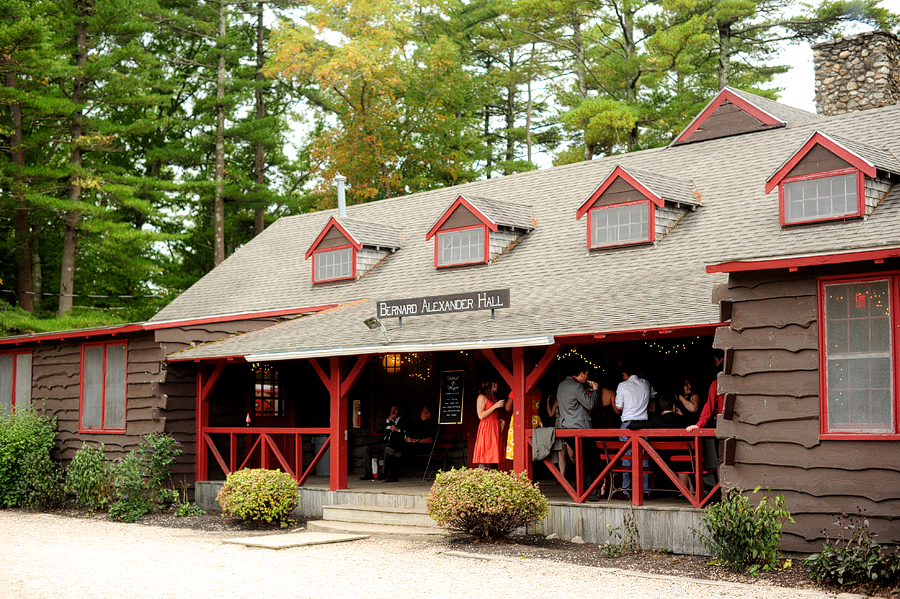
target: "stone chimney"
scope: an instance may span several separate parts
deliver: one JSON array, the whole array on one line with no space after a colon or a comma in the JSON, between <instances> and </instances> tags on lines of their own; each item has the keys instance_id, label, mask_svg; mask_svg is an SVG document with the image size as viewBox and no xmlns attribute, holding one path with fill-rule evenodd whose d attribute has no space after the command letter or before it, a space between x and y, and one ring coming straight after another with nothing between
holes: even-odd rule
<instances>
[{"instance_id":1,"label":"stone chimney","mask_svg":"<svg viewBox=\"0 0 900 599\"><path fill-rule=\"evenodd\" d=\"M900 103L900 38L895 34L885 31L871 31L854 36L837 38L813 45L817 113L830 116Z\"/></svg>"}]
</instances>

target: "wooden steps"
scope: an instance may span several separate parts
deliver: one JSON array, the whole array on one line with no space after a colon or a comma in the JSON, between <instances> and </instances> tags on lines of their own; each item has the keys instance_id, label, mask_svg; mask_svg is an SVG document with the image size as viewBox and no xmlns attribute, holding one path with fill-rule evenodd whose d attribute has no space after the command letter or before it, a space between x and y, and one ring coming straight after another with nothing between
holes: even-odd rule
<instances>
[{"instance_id":1,"label":"wooden steps","mask_svg":"<svg viewBox=\"0 0 900 599\"><path fill-rule=\"evenodd\" d=\"M308 521L307 526L308 530L363 534L377 536L397 537L418 540L428 540L442 538L447 534L445 530L437 526L424 510L409 508L399 508L364 505L332 505L323 507L323 520Z\"/></svg>"}]
</instances>

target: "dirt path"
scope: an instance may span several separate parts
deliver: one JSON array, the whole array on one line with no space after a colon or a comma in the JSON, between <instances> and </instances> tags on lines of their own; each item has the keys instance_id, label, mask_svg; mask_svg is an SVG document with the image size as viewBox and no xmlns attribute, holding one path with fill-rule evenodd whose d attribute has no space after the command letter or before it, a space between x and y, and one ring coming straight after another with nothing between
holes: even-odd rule
<instances>
[{"instance_id":1,"label":"dirt path","mask_svg":"<svg viewBox=\"0 0 900 599\"><path fill-rule=\"evenodd\" d=\"M413 597L521 599L546 596L572 598L659 599L751 598L768 599L826 595L771 587L753 587L658 577L632 576L615 571L535 560L475 559L448 555L434 543L379 539L272 551L225 544L220 540L235 536L234 532L205 532L0 510L0 596L8 599L31 598L76 599L126 597L161 599L253 597L305 598L360 597L367 599L392 599Z\"/></svg>"}]
</instances>

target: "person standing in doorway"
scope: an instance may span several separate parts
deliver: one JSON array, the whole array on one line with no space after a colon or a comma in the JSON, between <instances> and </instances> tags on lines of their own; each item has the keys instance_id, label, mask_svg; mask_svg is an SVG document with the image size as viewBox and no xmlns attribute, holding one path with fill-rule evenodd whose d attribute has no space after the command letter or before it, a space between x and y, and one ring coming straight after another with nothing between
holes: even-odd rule
<instances>
[{"instance_id":1,"label":"person standing in doorway","mask_svg":"<svg viewBox=\"0 0 900 599\"><path fill-rule=\"evenodd\" d=\"M480 420L473 455L473 463L482 469L497 468L500 460L500 436L504 423L499 417L498 410L504 409L509 411L512 403L505 400L497 400L495 396L498 388L498 382L490 380L485 380L480 389L476 404L478 416Z\"/></svg>"}]
</instances>

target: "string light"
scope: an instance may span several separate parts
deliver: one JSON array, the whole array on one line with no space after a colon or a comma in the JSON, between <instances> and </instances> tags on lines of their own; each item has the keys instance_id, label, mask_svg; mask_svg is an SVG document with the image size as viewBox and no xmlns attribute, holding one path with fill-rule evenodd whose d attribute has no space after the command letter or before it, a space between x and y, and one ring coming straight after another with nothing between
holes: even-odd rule
<instances>
[{"instance_id":1,"label":"string light","mask_svg":"<svg viewBox=\"0 0 900 599\"><path fill-rule=\"evenodd\" d=\"M696 346L700 337L698 336L683 342L669 342L663 343L646 341L645 345L656 352L656 353L668 356L671 355L676 355L686 351Z\"/></svg>"},{"instance_id":2,"label":"string light","mask_svg":"<svg viewBox=\"0 0 900 599\"><path fill-rule=\"evenodd\" d=\"M604 370L602 366L596 364L582 355L577 348L570 348L567 352L557 355L556 358L557 361L565 360L570 357L574 356L581 359L585 363L593 368L603 372Z\"/></svg>"}]
</instances>

